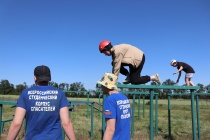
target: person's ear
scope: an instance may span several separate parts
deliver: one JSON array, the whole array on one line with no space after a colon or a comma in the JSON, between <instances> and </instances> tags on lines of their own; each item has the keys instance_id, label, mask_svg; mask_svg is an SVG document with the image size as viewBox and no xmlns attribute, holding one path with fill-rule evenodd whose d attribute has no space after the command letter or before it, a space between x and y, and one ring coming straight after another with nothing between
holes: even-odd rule
<instances>
[{"instance_id":1,"label":"person's ear","mask_svg":"<svg viewBox=\"0 0 210 140\"><path fill-rule=\"evenodd\" d=\"M36 83L36 76L34 76L34 80Z\"/></svg>"}]
</instances>

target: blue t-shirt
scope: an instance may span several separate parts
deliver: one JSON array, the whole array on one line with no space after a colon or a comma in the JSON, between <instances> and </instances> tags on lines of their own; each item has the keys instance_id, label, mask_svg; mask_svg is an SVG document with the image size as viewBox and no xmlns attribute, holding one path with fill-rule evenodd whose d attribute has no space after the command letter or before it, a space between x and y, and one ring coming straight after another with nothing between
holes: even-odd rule
<instances>
[{"instance_id":1,"label":"blue t-shirt","mask_svg":"<svg viewBox=\"0 0 210 140\"><path fill-rule=\"evenodd\" d=\"M62 140L62 132L59 114L61 108L65 107L70 105L63 91L51 86L33 86L33 87L23 90L19 98L16 106L19 107L24 108L26 111L26 131L25 140Z\"/></svg>"},{"instance_id":2,"label":"blue t-shirt","mask_svg":"<svg viewBox=\"0 0 210 140\"><path fill-rule=\"evenodd\" d=\"M112 118L116 119L115 131L114 133L113 140L130 140L130 118L131 116L130 103L127 97L124 95L120 93L115 93L117 94L112 94L106 98L103 105L104 105L104 117L107 118Z\"/></svg>"}]
</instances>

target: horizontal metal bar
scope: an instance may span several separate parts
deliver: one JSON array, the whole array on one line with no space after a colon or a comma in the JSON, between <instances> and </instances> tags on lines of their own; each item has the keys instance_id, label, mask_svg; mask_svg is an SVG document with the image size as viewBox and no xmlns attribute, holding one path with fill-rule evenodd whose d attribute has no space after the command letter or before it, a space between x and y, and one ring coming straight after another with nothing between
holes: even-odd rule
<instances>
[{"instance_id":1,"label":"horizontal metal bar","mask_svg":"<svg viewBox=\"0 0 210 140\"><path fill-rule=\"evenodd\" d=\"M16 105L17 103L18 102L10 101L6 101L0 100L0 104L9 105Z\"/></svg>"},{"instance_id":2,"label":"horizontal metal bar","mask_svg":"<svg viewBox=\"0 0 210 140\"><path fill-rule=\"evenodd\" d=\"M182 94L178 93L173 93L175 94L168 94L166 95L173 96L188 96L192 94L188 93L180 93ZM210 93L194 93L194 95L205 95L210 96Z\"/></svg>"},{"instance_id":3,"label":"horizontal metal bar","mask_svg":"<svg viewBox=\"0 0 210 140\"><path fill-rule=\"evenodd\" d=\"M125 91L119 91L120 93L127 94L131 94L144 95L149 95L150 93L149 92L145 92L139 91L140 92L136 91L129 91L123 92ZM156 94L160 94L158 93L153 93Z\"/></svg>"},{"instance_id":4,"label":"horizontal metal bar","mask_svg":"<svg viewBox=\"0 0 210 140\"><path fill-rule=\"evenodd\" d=\"M120 88L126 88L141 89L200 89L200 86L175 86L167 85L169 86L165 85L141 85L125 84L117 84L117 87ZM99 88L102 86L99 84L95 85Z\"/></svg>"},{"instance_id":5,"label":"horizontal metal bar","mask_svg":"<svg viewBox=\"0 0 210 140\"><path fill-rule=\"evenodd\" d=\"M93 92L91 91L75 91L67 90L63 90L63 92L70 93L74 93L74 92L78 93L85 92Z\"/></svg>"}]
</instances>

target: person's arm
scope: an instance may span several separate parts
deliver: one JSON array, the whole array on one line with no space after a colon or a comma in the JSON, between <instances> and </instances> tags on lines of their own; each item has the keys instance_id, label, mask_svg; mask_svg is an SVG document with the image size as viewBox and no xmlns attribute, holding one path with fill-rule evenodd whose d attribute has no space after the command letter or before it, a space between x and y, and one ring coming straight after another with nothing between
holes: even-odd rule
<instances>
[{"instance_id":1,"label":"person's arm","mask_svg":"<svg viewBox=\"0 0 210 140\"><path fill-rule=\"evenodd\" d=\"M177 70L179 71L177 71L172 74L176 74L178 73L181 74L179 73L183 70L183 66L179 66L181 67Z\"/></svg>"},{"instance_id":2,"label":"person's arm","mask_svg":"<svg viewBox=\"0 0 210 140\"><path fill-rule=\"evenodd\" d=\"M181 72L180 70L176 83L178 83L181 76Z\"/></svg>"},{"instance_id":3,"label":"person's arm","mask_svg":"<svg viewBox=\"0 0 210 140\"><path fill-rule=\"evenodd\" d=\"M106 122L106 128L103 138L103 140L112 140L115 130L116 119L107 119Z\"/></svg>"},{"instance_id":4,"label":"person's arm","mask_svg":"<svg viewBox=\"0 0 210 140\"><path fill-rule=\"evenodd\" d=\"M113 64L112 73L116 75L117 77L119 75L122 61L123 57L123 55L122 54L118 54L117 57L116 55L113 61Z\"/></svg>"},{"instance_id":5,"label":"person's arm","mask_svg":"<svg viewBox=\"0 0 210 140\"><path fill-rule=\"evenodd\" d=\"M60 117L62 126L67 136L70 140L76 140L75 134L73 128L73 126L69 117L69 112L68 107L64 107L60 109Z\"/></svg>"},{"instance_id":6,"label":"person's arm","mask_svg":"<svg viewBox=\"0 0 210 140\"><path fill-rule=\"evenodd\" d=\"M183 66L180 66L180 67L177 72L172 73L175 74L179 73L176 83L178 83L181 76L181 71L183 70Z\"/></svg>"},{"instance_id":7,"label":"person's arm","mask_svg":"<svg viewBox=\"0 0 210 140\"><path fill-rule=\"evenodd\" d=\"M8 136L7 135L7 140L15 140L21 128L26 112L26 110L20 107L17 107L15 113L14 118L9 129Z\"/></svg>"}]
</instances>

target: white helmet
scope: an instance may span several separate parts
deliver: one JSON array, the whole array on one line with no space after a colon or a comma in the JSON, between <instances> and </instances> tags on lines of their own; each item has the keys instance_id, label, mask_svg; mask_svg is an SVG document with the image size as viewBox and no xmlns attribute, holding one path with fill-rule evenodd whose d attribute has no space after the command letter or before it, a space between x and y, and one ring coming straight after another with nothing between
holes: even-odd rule
<instances>
[{"instance_id":1,"label":"white helmet","mask_svg":"<svg viewBox=\"0 0 210 140\"><path fill-rule=\"evenodd\" d=\"M172 67L173 65L173 63L177 62L174 58L173 61L172 59L170 63L171 65Z\"/></svg>"}]
</instances>

